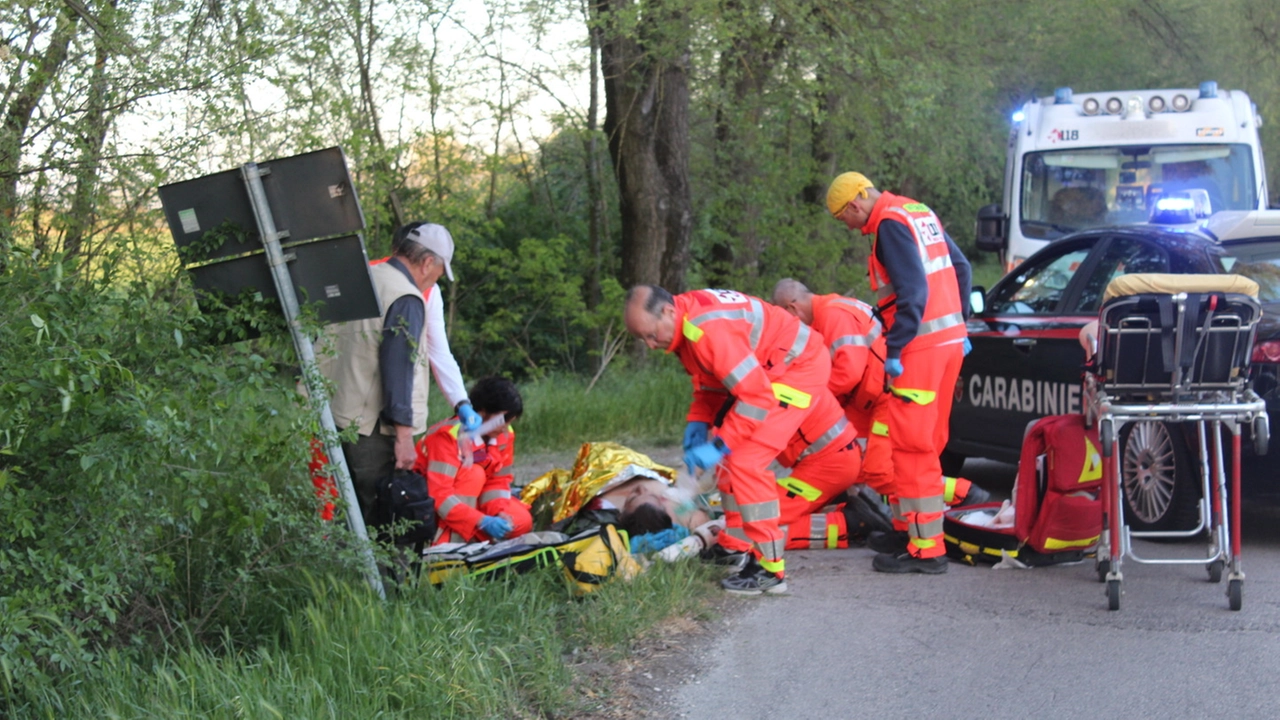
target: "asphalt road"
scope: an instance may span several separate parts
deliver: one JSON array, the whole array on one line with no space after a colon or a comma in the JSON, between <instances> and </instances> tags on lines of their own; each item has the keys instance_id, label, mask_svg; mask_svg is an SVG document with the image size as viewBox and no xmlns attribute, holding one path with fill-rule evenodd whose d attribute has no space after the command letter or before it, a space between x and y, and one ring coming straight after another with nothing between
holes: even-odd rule
<instances>
[{"instance_id":1,"label":"asphalt road","mask_svg":"<svg viewBox=\"0 0 1280 720\"><path fill-rule=\"evenodd\" d=\"M1121 610L1108 612L1103 583L1098 583L1092 563L1025 570L996 570L953 563L942 576L889 576L871 571L872 551L865 549L788 552L788 596L748 598L729 611L723 634L705 648L698 673L675 692L678 716L699 719L887 717L891 718L1280 718L1280 637L1280 510L1274 507L1246 508L1242 560L1245 574L1243 610L1234 613L1227 607L1226 583L1211 585L1202 566L1147 566L1127 561ZM964 474L1007 498L1014 466L970 460ZM1146 552L1203 552L1200 545L1139 545Z\"/></svg>"}]
</instances>

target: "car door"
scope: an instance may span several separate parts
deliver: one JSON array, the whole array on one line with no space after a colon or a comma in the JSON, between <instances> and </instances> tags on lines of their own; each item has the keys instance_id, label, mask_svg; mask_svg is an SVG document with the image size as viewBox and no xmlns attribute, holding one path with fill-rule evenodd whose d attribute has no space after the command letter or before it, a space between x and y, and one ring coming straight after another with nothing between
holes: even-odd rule
<instances>
[{"instance_id":1,"label":"car door","mask_svg":"<svg viewBox=\"0 0 1280 720\"><path fill-rule=\"evenodd\" d=\"M952 412L949 450L960 455L988 457L1016 463L1027 423L1044 415L1080 412L1080 367L1084 358L1077 338L1082 320L1063 317L1063 309L1079 295L1080 273L1091 266L1091 253L1102 237L1092 235L1056 242L1026 261L997 284L988 295L985 309L969 321L969 337L973 346L962 367Z\"/></svg>"}]
</instances>

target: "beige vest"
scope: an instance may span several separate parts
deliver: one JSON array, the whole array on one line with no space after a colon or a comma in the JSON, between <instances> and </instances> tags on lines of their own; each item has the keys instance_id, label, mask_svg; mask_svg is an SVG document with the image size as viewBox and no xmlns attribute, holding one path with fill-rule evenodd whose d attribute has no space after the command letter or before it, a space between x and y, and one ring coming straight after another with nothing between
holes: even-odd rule
<instances>
[{"instance_id":1,"label":"beige vest","mask_svg":"<svg viewBox=\"0 0 1280 720\"><path fill-rule=\"evenodd\" d=\"M406 295L423 297L422 293L400 270L388 263L380 263L369 268L375 292L379 300L381 313L378 317L329 325L316 349L319 370L334 385L331 409L336 425L340 430L356 423L360 435L371 435L376 426L383 404L378 353L385 314L393 302ZM426 428L427 394L427 349L426 320L414 356L413 391L412 402L414 435L422 434ZM391 427L383 427L384 434L395 434Z\"/></svg>"}]
</instances>

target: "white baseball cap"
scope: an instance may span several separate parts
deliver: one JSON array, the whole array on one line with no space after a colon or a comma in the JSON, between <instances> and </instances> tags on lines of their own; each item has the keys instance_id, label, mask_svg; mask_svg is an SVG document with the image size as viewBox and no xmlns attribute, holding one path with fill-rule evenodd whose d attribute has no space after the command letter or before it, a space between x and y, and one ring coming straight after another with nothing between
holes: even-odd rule
<instances>
[{"instance_id":1,"label":"white baseball cap","mask_svg":"<svg viewBox=\"0 0 1280 720\"><path fill-rule=\"evenodd\" d=\"M439 224L426 223L408 232L405 238L424 247L443 259L446 277L452 282L454 278L451 267L451 261L454 250L454 242L448 230Z\"/></svg>"}]
</instances>

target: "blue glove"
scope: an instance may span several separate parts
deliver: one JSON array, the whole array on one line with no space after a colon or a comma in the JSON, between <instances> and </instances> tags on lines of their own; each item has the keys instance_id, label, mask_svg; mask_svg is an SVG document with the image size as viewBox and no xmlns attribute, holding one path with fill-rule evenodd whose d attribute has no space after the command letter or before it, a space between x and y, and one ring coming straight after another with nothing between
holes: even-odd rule
<instances>
[{"instance_id":1,"label":"blue glove","mask_svg":"<svg viewBox=\"0 0 1280 720\"><path fill-rule=\"evenodd\" d=\"M469 433L479 429L482 423L482 418L472 407L469 401L462 401L457 408L457 415L461 421L463 430Z\"/></svg>"},{"instance_id":2,"label":"blue glove","mask_svg":"<svg viewBox=\"0 0 1280 720\"><path fill-rule=\"evenodd\" d=\"M502 540L512 531L513 525L511 521L501 516L484 516L478 523L478 528L487 535L496 540Z\"/></svg>"},{"instance_id":3,"label":"blue glove","mask_svg":"<svg viewBox=\"0 0 1280 720\"><path fill-rule=\"evenodd\" d=\"M686 426L683 437L682 448L687 451L699 445L706 443L710 426L707 422L691 421Z\"/></svg>"},{"instance_id":4,"label":"blue glove","mask_svg":"<svg viewBox=\"0 0 1280 720\"><path fill-rule=\"evenodd\" d=\"M685 464L691 474L695 468L704 470L712 468L720 463L722 459L730 453L730 449L720 440L716 438L715 442L699 444L685 452L684 458Z\"/></svg>"},{"instance_id":5,"label":"blue glove","mask_svg":"<svg viewBox=\"0 0 1280 720\"><path fill-rule=\"evenodd\" d=\"M963 355L966 356L972 351L972 345L970 340L966 337L964 340L963 347L964 350Z\"/></svg>"},{"instance_id":6,"label":"blue glove","mask_svg":"<svg viewBox=\"0 0 1280 720\"><path fill-rule=\"evenodd\" d=\"M902 363L899 358L890 358L885 360L884 367L885 375L891 378L898 378L904 371Z\"/></svg>"}]
</instances>

